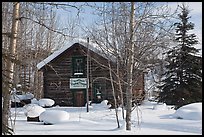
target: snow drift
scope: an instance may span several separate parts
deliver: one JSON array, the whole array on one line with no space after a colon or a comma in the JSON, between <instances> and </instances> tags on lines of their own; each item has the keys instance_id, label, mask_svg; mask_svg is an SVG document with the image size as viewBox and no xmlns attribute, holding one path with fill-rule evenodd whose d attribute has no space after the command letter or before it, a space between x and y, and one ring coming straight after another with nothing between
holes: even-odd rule
<instances>
[{"instance_id":1,"label":"snow drift","mask_svg":"<svg viewBox=\"0 0 204 137\"><path fill-rule=\"evenodd\" d=\"M24 108L24 114L28 117L32 117L30 118L37 117L41 114L41 113L45 111L45 108L42 108L41 106L34 104L30 104L26 105L22 108Z\"/></svg>"},{"instance_id":2,"label":"snow drift","mask_svg":"<svg viewBox=\"0 0 204 137\"><path fill-rule=\"evenodd\" d=\"M55 101L51 99L47 98L43 98L39 100L38 103L40 106L45 107L50 107L54 105Z\"/></svg>"},{"instance_id":3,"label":"snow drift","mask_svg":"<svg viewBox=\"0 0 204 137\"><path fill-rule=\"evenodd\" d=\"M44 111L44 112L40 114L39 119L41 121L45 123L46 124L54 124L67 121L68 119L69 121L69 113L65 111L61 110L48 110Z\"/></svg>"},{"instance_id":4,"label":"snow drift","mask_svg":"<svg viewBox=\"0 0 204 137\"><path fill-rule=\"evenodd\" d=\"M200 103L194 103L186 105L183 106L176 110L176 112L174 114L175 117L178 118L182 119L195 120L202 120L202 102L198 102Z\"/></svg>"}]
</instances>

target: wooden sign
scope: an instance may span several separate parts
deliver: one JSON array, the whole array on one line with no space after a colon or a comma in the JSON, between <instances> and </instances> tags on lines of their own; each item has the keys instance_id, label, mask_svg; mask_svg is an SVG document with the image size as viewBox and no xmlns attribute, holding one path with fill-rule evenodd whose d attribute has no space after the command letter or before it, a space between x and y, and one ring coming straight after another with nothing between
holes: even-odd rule
<instances>
[{"instance_id":1,"label":"wooden sign","mask_svg":"<svg viewBox=\"0 0 204 137\"><path fill-rule=\"evenodd\" d=\"M87 78L70 78L70 89L86 89L87 83Z\"/></svg>"}]
</instances>

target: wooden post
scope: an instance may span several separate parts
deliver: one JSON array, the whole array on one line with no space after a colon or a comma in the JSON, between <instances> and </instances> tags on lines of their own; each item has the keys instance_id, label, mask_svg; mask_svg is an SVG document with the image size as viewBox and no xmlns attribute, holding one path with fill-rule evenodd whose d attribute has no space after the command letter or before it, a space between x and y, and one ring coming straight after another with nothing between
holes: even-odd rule
<instances>
[{"instance_id":1,"label":"wooden post","mask_svg":"<svg viewBox=\"0 0 204 137\"><path fill-rule=\"evenodd\" d=\"M86 98L87 108L87 112L89 112L89 38L87 38L87 79L86 92Z\"/></svg>"}]
</instances>

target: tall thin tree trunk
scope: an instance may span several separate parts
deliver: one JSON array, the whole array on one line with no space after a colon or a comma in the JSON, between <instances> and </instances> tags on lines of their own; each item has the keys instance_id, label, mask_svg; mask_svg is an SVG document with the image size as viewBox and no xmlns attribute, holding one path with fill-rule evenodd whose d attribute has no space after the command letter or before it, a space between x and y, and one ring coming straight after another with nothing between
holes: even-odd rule
<instances>
[{"instance_id":1,"label":"tall thin tree trunk","mask_svg":"<svg viewBox=\"0 0 204 137\"><path fill-rule=\"evenodd\" d=\"M117 71L116 74L117 74L119 90L120 94L120 98L122 110L122 116L124 120L124 109L123 96L121 84L119 70L119 49L117 45L116 44L116 28L117 30L115 23L116 25L115 19L116 21L115 14L114 1L112 4L112 19L113 17L112 22L112 30L113 36L112 40L113 46L116 50L117 60L117 65L116 63L117 67Z\"/></svg>"},{"instance_id":2,"label":"tall thin tree trunk","mask_svg":"<svg viewBox=\"0 0 204 137\"><path fill-rule=\"evenodd\" d=\"M112 90L114 101L115 111L117 124L119 129L120 127L118 116L117 104L116 97L115 88L114 87L112 74L112 70L110 62L110 59L109 61L109 73L111 81Z\"/></svg>"},{"instance_id":3,"label":"tall thin tree trunk","mask_svg":"<svg viewBox=\"0 0 204 137\"><path fill-rule=\"evenodd\" d=\"M14 66L14 62L10 60L8 60L6 66L7 70L6 75L8 77L8 81L9 83L5 85L5 88L3 94L3 100L2 117L2 132L3 134L7 134L9 129L9 123L8 125L10 106L10 91L13 85L13 78ZM15 58L16 49L17 41L17 34L19 18L19 13L20 3L18 2L14 2L13 5L13 16L12 25L11 36L10 40L9 51L11 58Z\"/></svg>"},{"instance_id":4,"label":"tall thin tree trunk","mask_svg":"<svg viewBox=\"0 0 204 137\"><path fill-rule=\"evenodd\" d=\"M120 77L121 79L119 69L119 61L118 63L119 57L117 60L117 71L118 83L120 95L120 100L122 111L122 117L124 120L124 100L122 88L121 82Z\"/></svg>"},{"instance_id":5,"label":"tall thin tree trunk","mask_svg":"<svg viewBox=\"0 0 204 137\"><path fill-rule=\"evenodd\" d=\"M130 25L130 48L128 50L128 54L127 71L127 80L128 82L126 94L127 103L126 116L126 130L131 130L131 116L132 102L132 98L133 82L133 72L134 56L134 41L133 43L134 37L134 21L135 9L134 2L131 2L131 8Z\"/></svg>"}]
</instances>

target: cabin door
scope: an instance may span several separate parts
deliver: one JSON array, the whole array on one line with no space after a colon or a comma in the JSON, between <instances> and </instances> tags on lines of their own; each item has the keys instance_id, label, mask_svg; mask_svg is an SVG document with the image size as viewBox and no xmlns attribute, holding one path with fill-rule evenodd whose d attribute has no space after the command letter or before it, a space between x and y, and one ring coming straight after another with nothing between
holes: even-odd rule
<instances>
[{"instance_id":1,"label":"cabin door","mask_svg":"<svg viewBox=\"0 0 204 137\"><path fill-rule=\"evenodd\" d=\"M85 105L85 101L83 100L85 100L83 91L78 91L76 92L75 93L75 102L74 103L76 107L80 107Z\"/></svg>"}]
</instances>

